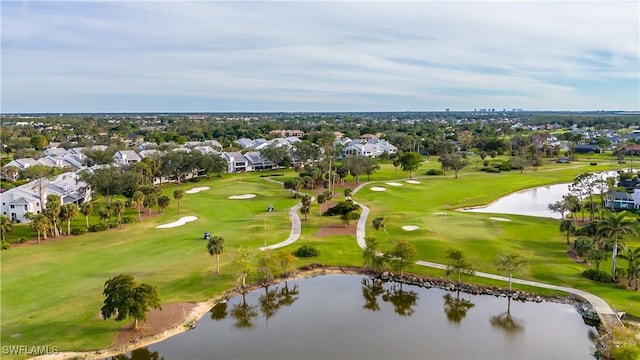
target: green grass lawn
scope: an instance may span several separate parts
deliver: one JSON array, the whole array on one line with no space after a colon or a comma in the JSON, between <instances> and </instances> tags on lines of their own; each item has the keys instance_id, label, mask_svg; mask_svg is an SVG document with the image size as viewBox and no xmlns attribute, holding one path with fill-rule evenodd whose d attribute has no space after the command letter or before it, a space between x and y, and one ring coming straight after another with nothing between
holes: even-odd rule
<instances>
[{"instance_id":1,"label":"green grass lawn","mask_svg":"<svg viewBox=\"0 0 640 360\"><path fill-rule=\"evenodd\" d=\"M298 202L283 186L260 177L269 173L246 173L179 185L165 184L164 191L172 200L165 213L109 231L43 242L39 245L16 247L0 253L2 277L1 282L2 345L54 345L64 350L88 350L108 347L124 324L102 320L98 315L103 302L102 289L106 279L122 273L132 273L138 281L156 285L163 302L202 301L232 287L237 283L231 261L235 250L241 248L256 249L266 243L274 244L287 238L291 229L287 210ZM565 237L558 229L559 221L503 214L510 222L491 221L488 214L456 212L456 208L485 204L510 192L539 185L571 181L576 174L586 171L609 170L612 165L603 163L593 167L587 162L546 165L536 171L485 174L471 167L462 171L458 180L451 176L424 176L428 168L440 168L435 158L430 158L413 177L421 182L398 187L388 186L386 192L373 192L367 185L354 198L371 208L370 218L383 215L392 240L406 239L417 246L419 259L446 263L446 249L451 248L461 249L476 270L495 273L494 261L498 255L510 251L520 252L530 263L517 277L584 289L605 298L614 307L638 316L638 293L590 281L579 276L585 266L574 262L566 256L567 247ZM318 258L298 260L298 266L314 262L328 265L357 266L362 265L362 252L352 235L318 237L316 232L328 224L340 224L339 218L319 217L318 204L314 202L307 221L303 221L302 234L297 243L277 251L293 252L299 245L313 245L321 251ZM225 237L225 252L221 257L221 274L214 274L215 258L207 254L203 232ZM372 185L382 185L388 180L400 181L409 177L400 170L397 176L392 164L386 163L371 177ZM184 196L180 204L180 215L171 194L177 188L185 190L208 185L210 190ZM176 228L156 229L157 225L174 221L183 216L198 216L197 220ZM376 232L369 224L366 234L378 238L383 251L392 248L382 231ZM445 276L442 271L413 266L410 271L437 277ZM15 226L10 239L32 235L26 226ZM228 200L229 195L256 194L256 198L244 200ZM483 284L505 286L503 282L474 278L468 280ZM296 174L292 171L277 171L285 176L272 178L281 181ZM418 225L421 229L410 232L402 230L402 225ZM333 202L342 199L342 187L337 187ZM74 220L74 226L84 226L84 216ZM640 246L638 239L628 239L629 246ZM128 208L127 215L136 218L137 210ZM267 205L274 205L275 211L267 214ZM545 294L552 293L547 290L536 290Z\"/></svg>"}]
</instances>

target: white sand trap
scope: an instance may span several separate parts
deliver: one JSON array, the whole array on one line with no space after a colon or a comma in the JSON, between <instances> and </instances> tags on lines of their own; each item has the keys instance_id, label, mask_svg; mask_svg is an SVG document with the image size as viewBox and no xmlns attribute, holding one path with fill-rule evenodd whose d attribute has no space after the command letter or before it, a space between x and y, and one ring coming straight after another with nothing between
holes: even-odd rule
<instances>
[{"instance_id":1,"label":"white sand trap","mask_svg":"<svg viewBox=\"0 0 640 360\"><path fill-rule=\"evenodd\" d=\"M189 222L191 222L197 220L197 216L185 216L187 217L183 217L178 220L174 222L169 223L156 226L156 228L171 228L181 226Z\"/></svg>"},{"instance_id":2,"label":"white sand trap","mask_svg":"<svg viewBox=\"0 0 640 360\"><path fill-rule=\"evenodd\" d=\"M211 188L209 187L197 187L189 190L185 191L185 193L190 194L199 193L197 192L208 190Z\"/></svg>"},{"instance_id":3,"label":"white sand trap","mask_svg":"<svg viewBox=\"0 0 640 360\"><path fill-rule=\"evenodd\" d=\"M408 225L406 226L402 226L402 229L406 231L414 231L419 229L420 227L416 225Z\"/></svg>"},{"instance_id":4,"label":"white sand trap","mask_svg":"<svg viewBox=\"0 0 640 360\"><path fill-rule=\"evenodd\" d=\"M229 196L228 199L247 199L254 198L257 196L254 194L244 194L240 195L237 195Z\"/></svg>"},{"instance_id":5,"label":"white sand trap","mask_svg":"<svg viewBox=\"0 0 640 360\"><path fill-rule=\"evenodd\" d=\"M407 180L404 182L411 184L418 184L422 183L420 181L412 180Z\"/></svg>"},{"instance_id":6,"label":"white sand trap","mask_svg":"<svg viewBox=\"0 0 640 360\"><path fill-rule=\"evenodd\" d=\"M489 218L490 220L501 221L510 222L511 220L506 218L498 217L491 217Z\"/></svg>"},{"instance_id":7,"label":"white sand trap","mask_svg":"<svg viewBox=\"0 0 640 360\"><path fill-rule=\"evenodd\" d=\"M403 186L403 184L395 182L388 182L385 184L392 186Z\"/></svg>"},{"instance_id":8,"label":"white sand trap","mask_svg":"<svg viewBox=\"0 0 640 360\"><path fill-rule=\"evenodd\" d=\"M435 215L442 216L446 216L449 215L445 212L436 212L432 214Z\"/></svg>"},{"instance_id":9,"label":"white sand trap","mask_svg":"<svg viewBox=\"0 0 640 360\"><path fill-rule=\"evenodd\" d=\"M382 187L373 187L369 188L373 191L377 191L378 192L382 191L386 191L386 188Z\"/></svg>"}]
</instances>

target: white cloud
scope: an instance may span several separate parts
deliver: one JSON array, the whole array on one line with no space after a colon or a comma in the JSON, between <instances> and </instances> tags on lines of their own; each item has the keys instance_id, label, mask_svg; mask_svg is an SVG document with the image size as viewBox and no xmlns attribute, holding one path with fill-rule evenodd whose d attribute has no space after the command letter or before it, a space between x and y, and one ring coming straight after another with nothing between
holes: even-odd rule
<instances>
[{"instance_id":1,"label":"white cloud","mask_svg":"<svg viewBox=\"0 0 640 360\"><path fill-rule=\"evenodd\" d=\"M233 100L234 108L197 109L213 111L251 111L252 102L272 103L272 110L297 110L276 107L308 101L320 111L345 110L351 100L354 110L385 106L371 110L438 110L448 107L471 109L478 107L546 109L639 109L640 4L632 2L326 2L139 2L71 3L50 2L2 5L2 111L26 111L24 104L41 111L80 111L72 105L74 96L92 96L97 104L103 96L118 107L118 96L143 98L137 111L168 111L154 108L172 96ZM630 88L628 95L614 98L610 87Z\"/></svg>"}]
</instances>

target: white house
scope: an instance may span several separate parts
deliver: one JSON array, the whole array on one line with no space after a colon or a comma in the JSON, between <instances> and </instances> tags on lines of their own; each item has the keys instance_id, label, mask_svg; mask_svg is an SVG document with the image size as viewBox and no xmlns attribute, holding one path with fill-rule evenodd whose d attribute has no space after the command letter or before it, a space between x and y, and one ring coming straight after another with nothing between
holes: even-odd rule
<instances>
[{"instance_id":1,"label":"white house","mask_svg":"<svg viewBox=\"0 0 640 360\"><path fill-rule=\"evenodd\" d=\"M238 152L223 152L223 157L227 162L229 164L228 171L230 173L243 172L248 171L248 162L246 158L242 154Z\"/></svg>"},{"instance_id":2,"label":"white house","mask_svg":"<svg viewBox=\"0 0 640 360\"><path fill-rule=\"evenodd\" d=\"M28 212L36 214L42 212L42 207L40 203L39 184L39 179L12 189L0 194L0 201L2 214L8 217L14 222L28 222L24 215ZM91 199L91 190L87 184L79 180L79 175L75 172L68 172L58 175L54 180L43 180L43 199L46 203L46 197L51 194L55 194L60 197L62 205L73 203L79 204L83 202Z\"/></svg>"},{"instance_id":3,"label":"white house","mask_svg":"<svg viewBox=\"0 0 640 360\"><path fill-rule=\"evenodd\" d=\"M120 150L114 154L114 159L117 165L124 165L128 164L137 163L141 161L140 157L135 151L131 150Z\"/></svg>"},{"instance_id":4,"label":"white house","mask_svg":"<svg viewBox=\"0 0 640 360\"><path fill-rule=\"evenodd\" d=\"M344 146L342 150L342 156L355 155L373 157L377 157L386 152L390 154L396 154L398 148L384 140L372 139L368 140L353 140L344 142L340 141Z\"/></svg>"}]
</instances>

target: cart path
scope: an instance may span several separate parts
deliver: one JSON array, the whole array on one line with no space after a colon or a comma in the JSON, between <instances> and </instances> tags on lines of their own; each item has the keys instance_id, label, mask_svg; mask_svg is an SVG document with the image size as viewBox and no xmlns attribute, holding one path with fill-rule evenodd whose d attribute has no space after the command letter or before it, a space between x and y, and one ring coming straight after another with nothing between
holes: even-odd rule
<instances>
[{"instance_id":1,"label":"cart path","mask_svg":"<svg viewBox=\"0 0 640 360\"><path fill-rule=\"evenodd\" d=\"M291 244L298 240L301 234L301 220L298 214L298 210L302 207L302 203L298 203L288 210L288 214L291 221L291 231L289 237L285 240L279 243L259 248L261 251L277 249ZM284 183L267 177L265 180L280 184ZM311 196L311 200L313 203L314 198ZM299 195L303 193L298 192Z\"/></svg>"},{"instance_id":2,"label":"cart path","mask_svg":"<svg viewBox=\"0 0 640 360\"><path fill-rule=\"evenodd\" d=\"M596 295L574 288L549 284L522 279L512 278L513 283L561 291L579 296L591 304L598 315L604 327L608 333L612 333L615 328L624 326L614 311L606 301ZM354 202L362 207L362 213L357 225L356 237L359 248L366 249L366 244L365 240L367 219L369 214L369 208L362 204L354 201ZM508 282L509 278L504 276L481 272L475 272L476 276ZM422 266L446 270L447 266L442 264L419 260L415 264ZM365 186L369 183L364 183L354 189L353 194L354 195Z\"/></svg>"}]
</instances>

